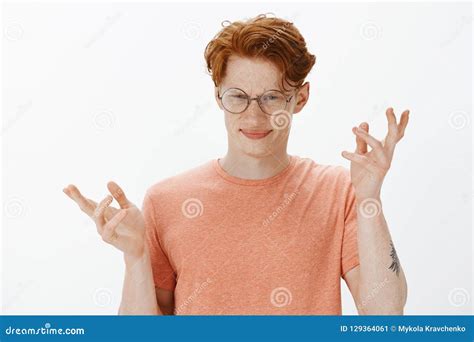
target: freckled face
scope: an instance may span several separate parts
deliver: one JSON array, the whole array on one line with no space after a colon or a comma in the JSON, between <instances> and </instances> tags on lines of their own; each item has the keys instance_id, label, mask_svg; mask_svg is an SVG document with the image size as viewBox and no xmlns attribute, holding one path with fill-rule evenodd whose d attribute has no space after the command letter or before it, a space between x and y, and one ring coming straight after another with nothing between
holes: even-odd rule
<instances>
[{"instance_id":1,"label":"freckled face","mask_svg":"<svg viewBox=\"0 0 474 342\"><path fill-rule=\"evenodd\" d=\"M292 97L285 110L274 115L269 115L262 111L256 100L252 101L249 107L243 112L239 114L234 114L227 111L217 97L217 91L221 96L228 88L240 88L252 98L259 96L265 92L274 89L281 90L282 72L272 63L263 59L249 58L231 56L228 61L226 69L226 75L216 90L216 99L220 107L225 112L225 123L228 134L229 149L256 157L261 157L273 154L277 154L286 148L291 125L291 118L295 108L296 96ZM285 92L286 96L295 95L294 89L291 93Z\"/></svg>"}]
</instances>

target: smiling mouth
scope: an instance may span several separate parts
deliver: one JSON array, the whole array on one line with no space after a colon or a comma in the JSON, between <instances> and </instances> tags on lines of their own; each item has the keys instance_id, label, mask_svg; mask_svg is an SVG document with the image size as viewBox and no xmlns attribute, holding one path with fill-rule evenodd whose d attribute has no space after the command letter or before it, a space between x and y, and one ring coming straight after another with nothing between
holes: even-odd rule
<instances>
[{"instance_id":1,"label":"smiling mouth","mask_svg":"<svg viewBox=\"0 0 474 342\"><path fill-rule=\"evenodd\" d=\"M259 130L261 131L244 130L240 129L240 132L248 138L251 139L262 139L264 138L272 132L274 130Z\"/></svg>"}]
</instances>

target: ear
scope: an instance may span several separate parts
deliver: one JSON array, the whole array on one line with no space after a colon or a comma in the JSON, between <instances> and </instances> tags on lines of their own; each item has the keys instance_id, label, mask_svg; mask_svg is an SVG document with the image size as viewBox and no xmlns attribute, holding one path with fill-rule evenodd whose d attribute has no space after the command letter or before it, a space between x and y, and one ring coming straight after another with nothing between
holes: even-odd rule
<instances>
[{"instance_id":1,"label":"ear","mask_svg":"<svg viewBox=\"0 0 474 342\"><path fill-rule=\"evenodd\" d=\"M306 104L309 98L310 83L309 82L305 82L299 89L296 94L296 102L293 114L299 113L304 107Z\"/></svg>"},{"instance_id":2,"label":"ear","mask_svg":"<svg viewBox=\"0 0 474 342\"><path fill-rule=\"evenodd\" d=\"M221 110L225 110L224 109L221 102L218 97L219 93L219 88L216 86L214 90L215 90L214 95L215 95L215 99L218 105Z\"/></svg>"}]
</instances>

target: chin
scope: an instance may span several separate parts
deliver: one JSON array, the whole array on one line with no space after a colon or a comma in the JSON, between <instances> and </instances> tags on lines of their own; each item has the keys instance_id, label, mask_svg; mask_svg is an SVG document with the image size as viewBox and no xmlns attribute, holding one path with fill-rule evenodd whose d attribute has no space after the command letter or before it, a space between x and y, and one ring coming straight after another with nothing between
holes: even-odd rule
<instances>
[{"instance_id":1,"label":"chin","mask_svg":"<svg viewBox=\"0 0 474 342\"><path fill-rule=\"evenodd\" d=\"M240 146L239 150L244 154L250 156L257 158L261 157L265 157L269 155L271 155L272 150L270 149L270 145L266 144L264 145L258 144L260 145L246 146Z\"/></svg>"}]
</instances>

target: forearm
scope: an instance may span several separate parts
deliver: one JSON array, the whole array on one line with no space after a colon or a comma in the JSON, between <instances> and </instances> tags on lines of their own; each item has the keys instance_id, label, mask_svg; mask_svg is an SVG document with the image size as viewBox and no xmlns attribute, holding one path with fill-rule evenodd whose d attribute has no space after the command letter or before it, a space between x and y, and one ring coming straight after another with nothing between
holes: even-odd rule
<instances>
[{"instance_id":1,"label":"forearm","mask_svg":"<svg viewBox=\"0 0 474 342\"><path fill-rule=\"evenodd\" d=\"M390 235L386 221L384 217L381 202L379 197L366 200L357 200L358 232L358 245L360 266L358 295L359 301L358 305L359 313L364 314L395 314L402 315L407 296L407 286L405 276Z\"/></svg>"},{"instance_id":2,"label":"forearm","mask_svg":"<svg viewBox=\"0 0 474 342\"><path fill-rule=\"evenodd\" d=\"M141 258L129 258L125 256L125 276L122 294L122 299L119 311L119 315L162 315L157 302L156 294L154 284L150 259L147 249Z\"/></svg>"}]
</instances>

